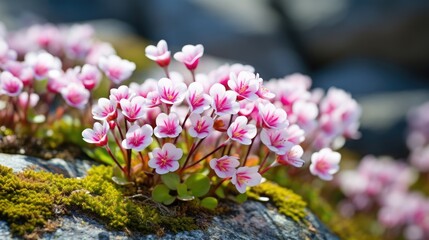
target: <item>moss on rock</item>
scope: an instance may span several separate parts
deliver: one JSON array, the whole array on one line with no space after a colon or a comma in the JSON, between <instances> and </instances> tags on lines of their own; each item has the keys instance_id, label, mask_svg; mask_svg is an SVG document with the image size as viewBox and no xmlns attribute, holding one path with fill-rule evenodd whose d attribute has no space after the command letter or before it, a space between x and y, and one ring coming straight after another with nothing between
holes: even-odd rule
<instances>
[{"instance_id":1,"label":"moss on rock","mask_svg":"<svg viewBox=\"0 0 429 240\"><path fill-rule=\"evenodd\" d=\"M124 197L124 189L111 182L112 168L103 166L94 167L88 172L88 176L82 179L65 178L61 175L44 172L37 172L30 170L15 174L8 168L0 165L0 219L7 221L13 234L21 236L29 236L54 229L56 225L51 223L59 216L73 210L78 210L96 217L112 229L137 231L147 233L161 233L165 231L170 231L174 232L192 230L202 227L191 217L185 216L183 211L177 211L180 207L168 209L168 213L162 211L155 203L139 201L131 198Z\"/></svg>"},{"instance_id":2,"label":"moss on rock","mask_svg":"<svg viewBox=\"0 0 429 240\"><path fill-rule=\"evenodd\" d=\"M306 209L306 204L300 196L291 191L276 184L272 182L265 182L253 188L248 192L248 196L257 200L261 197L268 197L274 204L278 209L279 212L291 218L295 221L299 222L306 216L305 207Z\"/></svg>"}]
</instances>

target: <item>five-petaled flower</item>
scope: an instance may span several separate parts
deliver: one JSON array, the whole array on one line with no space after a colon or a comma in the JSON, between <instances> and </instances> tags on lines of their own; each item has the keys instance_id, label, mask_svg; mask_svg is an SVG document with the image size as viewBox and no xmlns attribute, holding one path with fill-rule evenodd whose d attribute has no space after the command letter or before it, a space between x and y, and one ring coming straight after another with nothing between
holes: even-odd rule
<instances>
[{"instance_id":1,"label":"five-petaled flower","mask_svg":"<svg viewBox=\"0 0 429 240\"><path fill-rule=\"evenodd\" d=\"M109 56L100 58L99 62L99 66L106 75L113 83L118 84L119 84L130 77L133 72L136 68L136 67L135 63L129 61L121 58L115 55L111 55Z\"/></svg>"},{"instance_id":2,"label":"five-petaled flower","mask_svg":"<svg viewBox=\"0 0 429 240\"><path fill-rule=\"evenodd\" d=\"M174 105L172 104L177 104L182 102L185 96L185 93L187 89L186 83L174 81L168 78L161 78L158 83L158 90L160 98L161 101L167 104Z\"/></svg>"},{"instance_id":3,"label":"five-petaled flower","mask_svg":"<svg viewBox=\"0 0 429 240\"><path fill-rule=\"evenodd\" d=\"M228 136L233 140L238 142L244 145L249 145L251 144L251 140L256 136L257 132L256 126L252 124L246 124L248 123L248 119L247 118L243 116L238 116L230 126L227 131Z\"/></svg>"},{"instance_id":4,"label":"five-petaled flower","mask_svg":"<svg viewBox=\"0 0 429 240\"><path fill-rule=\"evenodd\" d=\"M144 109L146 100L142 97L141 96L137 96L130 99L121 99L120 104L122 110L122 114L125 116L128 121L133 122L139 119L144 117L145 113Z\"/></svg>"},{"instance_id":5,"label":"five-petaled flower","mask_svg":"<svg viewBox=\"0 0 429 240\"><path fill-rule=\"evenodd\" d=\"M333 179L332 175L338 172L341 155L337 152L332 151L330 148L324 148L317 152L313 153L311 157L310 171L312 174L317 176L324 180L328 181Z\"/></svg>"},{"instance_id":6,"label":"five-petaled flower","mask_svg":"<svg viewBox=\"0 0 429 240\"><path fill-rule=\"evenodd\" d=\"M159 114L156 119L156 126L154 130L154 133L156 137L161 138L167 138L165 137L173 138L178 136L182 132L182 128L179 123L179 116L175 113L173 112L168 115L164 113Z\"/></svg>"},{"instance_id":7,"label":"five-petaled flower","mask_svg":"<svg viewBox=\"0 0 429 240\"><path fill-rule=\"evenodd\" d=\"M141 127L137 124L133 124L129 129L126 134L125 138L122 142L122 147L126 149L132 149L136 151L141 151L143 150L152 143L153 139L152 140L153 131L152 127L150 125L146 124Z\"/></svg>"},{"instance_id":8,"label":"five-petaled flower","mask_svg":"<svg viewBox=\"0 0 429 240\"><path fill-rule=\"evenodd\" d=\"M191 123L191 125L188 130L189 135L196 138L202 139L206 137L213 131L213 127L214 121L211 117L207 116L200 116L199 114L193 113L192 113L189 118Z\"/></svg>"},{"instance_id":9,"label":"five-petaled flower","mask_svg":"<svg viewBox=\"0 0 429 240\"><path fill-rule=\"evenodd\" d=\"M162 149L158 148L154 149L152 153L151 154L152 156L148 163L149 167L154 168L157 174L163 174L176 171L179 167L179 160L182 158L183 152L180 148L176 148L173 144L169 143L165 143L162 147Z\"/></svg>"},{"instance_id":10,"label":"five-petaled flower","mask_svg":"<svg viewBox=\"0 0 429 240\"><path fill-rule=\"evenodd\" d=\"M294 144L293 143L288 141L288 134L287 129L262 129L260 136L261 141L272 151L278 155L282 155L286 153L287 151L291 149Z\"/></svg>"},{"instance_id":11,"label":"five-petaled flower","mask_svg":"<svg viewBox=\"0 0 429 240\"><path fill-rule=\"evenodd\" d=\"M230 74L230 80L228 81L228 85L231 89L237 93L239 98L243 99L244 98L250 100L255 100L258 98L257 94L259 87L259 76L254 74L254 73L247 71L241 71L238 75L238 76L233 73Z\"/></svg>"},{"instance_id":12,"label":"five-petaled flower","mask_svg":"<svg viewBox=\"0 0 429 240\"><path fill-rule=\"evenodd\" d=\"M88 143L93 144L100 147L107 145L108 140L109 124L105 121L104 120L103 124L96 122L94 124L93 129L86 129L82 132L83 140Z\"/></svg>"},{"instance_id":13,"label":"five-petaled flower","mask_svg":"<svg viewBox=\"0 0 429 240\"><path fill-rule=\"evenodd\" d=\"M233 156L228 156L226 155L218 159L216 158L211 159L209 164L211 168L215 171L216 175L221 178L228 178L232 177L235 173L236 169L240 164L237 157Z\"/></svg>"},{"instance_id":14,"label":"five-petaled flower","mask_svg":"<svg viewBox=\"0 0 429 240\"><path fill-rule=\"evenodd\" d=\"M208 109L209 109L211 100L210 96L208 94L204 93L203 86L200 82L194 82L189 85L187 94L186 99L191 111L192 112L200 114L204 111Z\"/></svg>"},{"instance_id":15,"label":"five-petaled flower","mask_svg":"<svg viewBox=\"0 0 429 240\"><path fill-rule=\"evenodd\" d=\"M130 90L129 87L123 85L118 88L113 88L110 90L110 94L109 98L116 101L118 106L120 106L120 101L123 99L130 99L135 96L135 93Z\"/></svg>"},{"instance_id":16,"label":"five-petaled flower","mask_svg":"<svg viewBox=\"0 0 429 240\"><path fill-rule=\"evenodd\" d=\"M268 102L268 103L264 104L260 103L258 106L259 113L262 120L265 128L275 129L279 129L287 127L289 123L287 119L287 115L285 111L281 108L277 108L274 104Z\"/></svg>"},{"instance_id":17,"label":"five-petaled flower","mask_svg":"<svg viewBox=\"0 0 429 240\"><path fill-rule=\"evenodd\" d=\"M89 91L81 84L76 83L72 82L65 87L61 89L61 94L66 103L71 106L79 109L83 109L86 105L88 102L90 95Z\"/></svg>"},{"instance_id":18,"label":"five-petaled flower","mask_svg":"<svg viewBox=\"0 0 429 240\"><path fill-rule=\"evenodd\" d=\"M184 63L187 68L192 71L196 69L198 65L199 61L199 60L203 55L204 51L204 47L200 44L196 45L186 45L183 47L181 52L178 52L174 54L174 58L178 61Z\"/></svg>"},{"instance_id":19,"label":"five-petaled flower","mask_svg":"<svg viewBox=\"0 0 429 240\"><path fill-rule=\"evenodd\" d=\"M238 168L232 176L231 183L235 185L236 189L241 193L245 193L246 191L246 187L250 187L255 186L261 183L262 179L262 177L258 171L258 166L254 166L256 167L242 167Z\"/></svg>"},{"instance_id":20,"label":"five-petaled flower","mask_svg":"<svg viewBox=\"0 0 429 240\"><path fill-rule=\"evenodd\" d=\"M145 53L146 57L154 61L161 67L165 67L169 65L171 58L171 53L168 49L168 46L165 40L160 40L157 45L158 46L150 45L145 48Z\"/></svg>"},{"instance_id":21,"label":"five-petaled flower","mask_svg":"<svg viewBox=\"0 0 429 240\"><path fill-rule=\"evenodd\" d=\"M5 71L1 73L0 78L0 93L3 94L10 96L18 96L21 92L23 88L23 84L21 80L13 76L10 72Z\"/></svg>"},{"instance_id":22,"label":"five-petaled flower","mask_svg":"<svg viewBox=\"0 0 429 240\"><path fill-rule=\"evenodd\" d=\"M227 91L224 86L218 83L215 83L210 89L210 95L212 99L211 105L216 114L220 116L231 114L237 114L240 109L240 104L236 101L237 95L238 94L230 90Z\"/></svg>"},{"instance_id":23,"label":"five-petaled flower","mask_svg":"<svg viewBox=\"0 0 429 240\"><path fill-rule=\"evenodd\" d=\"M118 114L117 113L117 103L115 99L100 98L99 100L98 98L98 104L94 105L92 109L93 118L96 120L102 120L111 121L116 119Z\"/></svg>"}]
</instances>

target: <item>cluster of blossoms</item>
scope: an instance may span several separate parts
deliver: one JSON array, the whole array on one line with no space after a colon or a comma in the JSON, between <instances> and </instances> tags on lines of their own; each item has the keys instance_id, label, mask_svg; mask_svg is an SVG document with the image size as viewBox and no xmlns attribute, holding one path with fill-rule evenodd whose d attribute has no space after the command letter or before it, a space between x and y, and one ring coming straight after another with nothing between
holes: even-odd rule
<instances>
[{"instance_id":1,"label":"cluster of blossoms","mask_svg":"<svg viewBox=\"0 0 429 240\"><path fill-rule=\"evenodd\" d=\"M339 147L345 138L357 137L358 120L360 113L360 108L350 95L341 90L333 88L324 95L322 90L310 91L311 80L305 76L296 74L279 80L273 80L264 85L262 78L255 72L253 67L239 64L224 65L206 74L195 73L204 50L203 45L187 45L173 55L176 60L184 64L191 74L185 75L169 70L169 66L172 56L165 41L161 40L156 46L147 46L146 56L157 63L164 71L166 76L158 80L148 79L141 84L133 83L128 86L123 85L110 90L110 97L99 99L92 109L93 119L100 121L95 123L93 129L85 129L82 134L85 141L105 148L128 179L132 181L137 172L143 172L146 185L153 186L160 182L159 174L166 185L170 185L166 179L178 178L178 184L196 172L206 175L211 187L206 192L213 193L220 187L227 187L230 182L239 193L244 193L247 187L255 186L261 183L263 174L273 167L280 166L301 167L309 163L311 173L325 180L331 180L333 175L339 170L340 154L331 149ZM112 145L119 147L119 155L114 153ZM180 184L170 188L182 192Z\"/></svg>"},{"instance_id":2,"label":"cluster of blossoms","mask_svg":"<svg viewBox=\"0 0 429 240\"><path fill-rule=\"evenodd\" d=\"M62 98L68 107L79 109L90 109L92 92L97 88L103 78L102 72L112 81L111 85L119 84L130 77L135 68L134 63L122 59L115 55L115 51L110 44L95 39L93 28L87 24L67 26L58 26L47 24L45 25L35 25L18 31L1 34L0 39L0 97L10 103L7 108L0 112L1 125L13 128L16 122L28 123L34 121L33 116L43 116L46 121L50 112L55 112L55 108L64 105L57 101Z\"/></svg>"},{"instance_id":3,"label":"cluster of blossoms","mask_svg":"<svg viewBox=\"0 0 429 240\"><path fill-rule=\"evenodd\" d=\"M378 159L372 156L367 156L362 159L357 169L353 170L345 170L340 173L338 179L341 190L346 195L347 199L340 203L340 210L345 215L350 216L360 211L378 212L378 222L387 229L389 233L402 233L406 239L429 239L429 199L419 192L410 189L417 179L427 179L427 173L429 169L429 103L411 110L409 116L409 122L410 130L407 140L410 150L410 154L407 162L400 160L396 160L386 157Z\"/></svg>"}]
</instances>

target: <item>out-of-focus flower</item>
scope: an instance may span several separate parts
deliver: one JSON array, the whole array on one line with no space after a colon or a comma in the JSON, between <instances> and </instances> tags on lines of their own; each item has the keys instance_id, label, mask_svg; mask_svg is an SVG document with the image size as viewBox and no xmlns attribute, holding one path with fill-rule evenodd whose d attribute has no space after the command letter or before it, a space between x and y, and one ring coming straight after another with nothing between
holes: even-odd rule
<instances>
[{"instance_id":1,"label":"out-of-focus flower","mask_svg":"<svg viewBox=\"0 0 429 240\"><path fill-rule=\"evenodd\" d=\"M154 61L161 67L165 67L169 65L171 58L171 53L168 49L168 46L165 40L160 40L157 45L158 46L151 45L147 46L145 50L146 57Z\"/></svg>"},{"instance_id":2,"label":"out-of-focus flower","mask_svg":"<svg viewBox=\"0 0 429 240\"><path fill-rule=\"evenodd\" d=\"M0 78L0 93L3 94L7 95L12 97L17 96L20 94L23 88L23 84L21 80L13 76L10 72L5 71L1 73Z\"/></svg>"},{"instance_id":3,"label":"out-of-focus flower","mask_svg":"<svg viewBox=\"0 0 429 240\"><path fill-rule=\"evenodd\" d=\"M17 54L14 50L10 49L8 45L4 40L0 38L0 66L4 65L6 63L11 60L15 60L17 58Z\"/></svg>"},{"instance_id":4,"label":"out-of-focus flower","mask_svg":"<svg viewBox=\"0 0 429 240\"><path fill-rule=\"evenodd\" d=\"M288 134L287 129L281 129L277 130L273 129L262 129L261 133L260 134L260 138L263 144L269 148L272 151L278 155L282 155L287 153L286 152L290 150L294 144L294 143L288 141Z\"/></svg>"},{"instance_id":5,"label":"out-of-focus flower","mask_svg":"<svg viewBox=\"0 0 429 240\"><path fill-rule=\"evenodd\" d=\"M136 68L136 67L135 63L129 61L121 58L115 55L111 55L107 57L101 57L99 61L99 67L111 81L116 84L119 84L125 80L129 78Z\"/></svg>"},{"instance_id":6,"label":"out-of-focus flower","mask_svg":"<svg viewBox=\"0 0 429 240\"><path fill-rule=\"evenodd\" d=\"M98 86L100 82L102 76L100 70L99 72L98 68L93 65L87 64L86 64L82 67L81 71L78 76L79 79L85 87L86 89L90 90L90 91Z\"/></svg>"},{"instance_id":7,"label":"out-of-focus flower","mask_svg":"<svg viewBox=\"0 0 429 240\"><path fill-rule=\"evenodd\" d=\"M62 63L61 62L57 57L55 57L49 53L45 52L41 52L37 53L33 52L29 52L29 53L25 55L25 64L33 69L35 79L37 80L41 80L47 78L48 76L49 71L54 70L61 70Z\"/></svg>"},{"instance_id":8,"label":"out-of-focus flower","mask_svg":"<svg viewBox=\"0 0 429 240\"><path fill-rule=\"evenodd\" d=\"M28 99L28 92L21 92L18 97L18 105L23 109L35 107L39 101L40 98L38 94L34 93L31 93L30 95L30 99Z\"/></svg>"},{"instance_id":9,"label":"out-of-focus flower","mask_svg":"<svg viewBox=\"0 0 429 240\"><path fill-rule=\"evenodd\" d=\"M328 148L324 148L319 151L312 154L311 159L310 171L312 174L317 176L324 180L328 181L333 179L332 175L339 171L339 163L341 159L341 155L337 152L335 152Z\"/></svg>"},{"instance_id":10,"label":"out-of-focus flower","mask_svg":"<svg viewBox=\"0 0 429 240\"><path fill-rule=\"evenodd\" d=\"M64 45L66 55L71 59L85 59L89 52L93 44L93 40L94 30L89 24L76 24L67 29L66 28L65 47Z\"/></svg>"},{"instance_id":11,"label":"out-of-focus flower","mask_svg":"<svg viewBox=\"0 0 429 240\"><path fill-rule=\"evenodd\" d=\"M88 102L90 96L90 92L82 85L77 83L70 83L65 87L61 89L61 94L63 98L66 102L69 105L76 108L83 109L86 105Z\"/></svg>"},{"instance_id":12,"label":"out-of-focus flower","mask_svg":"<svg viewBox=\"0 0 429 240\"><path fill-rule=\"evenodd\" d=\"M301 167L303 166L305 162L302 158L304 152L301 146L300 145L296 145L292 147L286 152L286 153L277 157L277 162L282 165L291 165L295 167Z\"/></svg>"},{"instance_id":13,"label":"out-of-focus flower","mask_svg":"<svg viewBox=\"0 0 429 240\"><path fill-rule=\"evenodd\" d=\"M236 170L236 169L240 164L237 157L231 156L226 156L226 155L218 159L216 158L211 159L209 164L211 168L215 171L216 175L221 178L227 178L231 177L235 174Z\"/></svg>"}]
</instances>

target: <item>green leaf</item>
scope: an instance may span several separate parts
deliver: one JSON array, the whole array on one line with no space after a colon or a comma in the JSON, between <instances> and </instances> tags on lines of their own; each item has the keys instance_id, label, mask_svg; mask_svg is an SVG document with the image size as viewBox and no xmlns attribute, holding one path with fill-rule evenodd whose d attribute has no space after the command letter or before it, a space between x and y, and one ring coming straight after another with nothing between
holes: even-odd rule
<instances>
[{"instance_id":1,"label":"green leaf","mask_svg":"<svg viewBox=\"0 0 429 240\"><path fill-rule=\"evenodd\" d=\"M172 204L175 200L176 198L172 196L170 196L170 197L162 202L163 204L168 205Z\"/></svg>"},{"instance_id":2,"label":"green leaf","mask_svg":"<svg viewBox=\"0 0 429 240\"><path fill-rule=\"evenodd\" d=\"M210 188L210 181L208 177L200 173L195 173L185 180L185 184L188 186L191 191L193 196L198 197L205 196L203 195L207 194Z\"/></svg>"},{"instance_id":3,"label":"green leaf","mask_svg":"<svg viewBox=\"0 0 429 240\"><path fill-rule=\"evenodd\" d=\"M242 193L244 194L240 194L235 197L235 199L238 203L242 203L246 201L248 196L247 195L246 193Z\"/></svg>"},{"instance_id":4,"label":"green leaf","mask_svg":"<svg viewBox=\"0 0 429 240\"><path fill-rule=\"evenodd\" d=\"M221 187L220 187L216 189L215 194L220 198L225 198L225 196L224 189Z\"/></svg>"},{"instance_id":5,"label":"green leaf","mask_svg":"<svg viewBox=\"0 0 429 240\"><path fill-rule=\"evenodd\" d=\"M83 151L91 158L100 162L104 164L111 165L115 165L115 163L105 149L101 148L90 149L88 148L82 148Z\"/></svg>"},{"instance_id":6,"label":"green leaf","mask_svg":"<svg viewBox=\"0 0 429 240\"><path fill-rule=\"evenodd\" d=\"M152 199L157 202L161 202L165 204L164 201L168 202L170 201L172 197L169 193L170 189L165 185L164 184L160 184L156 186L155 187L152 192Z\"/></svg>"},{"instance_id":7,"label":"green leaf","mask_svg":"<svg viewBox=\"0 0 429 240\"><path fill-rule=\"evenodd\" d=\"M217 207L218 203L218 200L216 198L212 197L208 197L204 198L201 202L201 206L202 206L209 209L213 210Z\"/></svg>"},{"instance_id":8,"label":"green leaf","mask_svg":"<svg viewBox=\"0 0 429 240\"><path fill-rule=\"evenodd\" d=\"M194 199L195 199L195 197L189 194L187 185L183 183L177 186L178 197L177 198L183 201L190 201Z\"/></svg>"},{"instance_id":9,"label":"green leaf","mask_svg":"<svg viewBox=\"0 0 429 240\"><path fill-rule=\"evenodd\" d=\"M169 188L172 190L176 190L178 185L180 184L180 178L178 174L174 173L169 173L161 175L161 178L164 184Z\"/></svg>"},{"instance_id":10,"label":"green leaf","mask_svg":"<svg viewBox=\"0 0 429 240\"><path fill-rule=\"evenodd\" d=\"M135 185L134 184L133 182L129 182L126 178L122 177L114 176L112 177L112 181L121 186L131 185Z\"/></svg>"}]
</instances>

